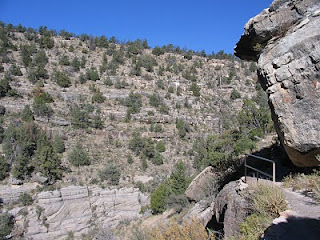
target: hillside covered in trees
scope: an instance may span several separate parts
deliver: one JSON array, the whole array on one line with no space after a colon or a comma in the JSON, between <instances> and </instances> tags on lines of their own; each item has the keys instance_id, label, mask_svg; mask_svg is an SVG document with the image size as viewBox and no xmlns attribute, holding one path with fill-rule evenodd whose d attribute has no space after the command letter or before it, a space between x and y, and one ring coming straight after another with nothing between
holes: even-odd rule
<instances>
[{"instance_id":1,"label":"hillside covered in trees","mask_svg":"<svg viewBox=\"0 0 320 240\"><path fill-rule=\"evenodd\" d=\"M121 42L114 37L81 35L77 36L63 30L59 32L42 27L35 29L0 23L0 144L0 178L2 185L19 184L38 182L45 189L53 189L73 185L98 186L104 188L134 187L151 197L151 204L143 209L156 215L173 206L179 212L188 202L184 192L193 177L205 168L212 165L220 173L237 166L240 155L254 149L261 138L272 131L270 115L265 94L257 81L255 63L242 61L232 55L222 52L207 54L203 51L197 52L171 45L150 47L146 40Z\"/></svg>"}]
</instances>

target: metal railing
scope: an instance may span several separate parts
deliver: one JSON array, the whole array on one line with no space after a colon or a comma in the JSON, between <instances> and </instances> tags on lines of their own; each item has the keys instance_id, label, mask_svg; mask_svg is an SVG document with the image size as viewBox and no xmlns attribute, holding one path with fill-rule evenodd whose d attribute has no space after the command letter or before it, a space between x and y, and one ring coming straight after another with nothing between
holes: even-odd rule
<instances>
[{"instance_id":1,"label":"metal railing","mask_svg":"<svg viewBox=\"0 0 320 240\"><path fill-rule=\"evenodd\" d=\"M245 170L245 182L247 182L247 168L249 168L255 171L256 171L257 175L257 180L258 178L258 173L262 174L272 179L273 183L277 182L276 181L276 167L275 162L276 161L272 160L258 156L253 155L251 154L247 154L245 158L245 164L244 162ZM272 163L273 171L272 175L269 174L251 166L247 164L247 157L250 157L265 161L271 163Z\"/></svg>"}]
</instances>

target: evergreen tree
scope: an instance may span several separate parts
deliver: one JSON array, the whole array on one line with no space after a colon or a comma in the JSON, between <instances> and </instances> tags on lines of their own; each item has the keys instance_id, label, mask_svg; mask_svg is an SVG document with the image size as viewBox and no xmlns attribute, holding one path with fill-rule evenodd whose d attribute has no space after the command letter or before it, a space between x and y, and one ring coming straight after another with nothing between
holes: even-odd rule
<instances>
[{"instance_id":1,"label":"evergreen tree","mask_svg":"<svg viewBox=\"0 0 320 240\"><path fill-rule=\"evenodd\" d=\"M52 146L51 142L48 140L44 133L43 134L42 132L43 136L39 137L37 144L37 149L35 152L34 156L34 160L36 164L34 164L35 168L35 171L39 172L48 178L49 182L53 182L56 180L61 178L62 176L61 161L59 157Z\"/></svg>"},{"instance_id":2,"label":"evergreen tree","mask_svg":"<svg viewBox=\"0 0 320 240\"><path fill-rule=\"evenodd\" d=\"M29 105L26 105L22 111L20 115L21 115L21 119L26 122L29 122L34 120L34 116L32 111L31 110Z\"/></svg>"},{"instance_id":3,"label":"evergreen tree","mask_svg":"<svg viewBox=\"0 0 320 240\"><path fill-rule=\"evenodd\" d=\"M0 181L4 179L5 179L8 174L9 170L9 165L3 157L3 156L0 155Z\"/></svg>"},{"instance_id":4,"label":"evergreen tree","mask_svg":"<svg viewBox=\"0 0 320 240\"><path fill-rule=\"evenodd\" d=\"M68 155L68 159L70 163L74 166L79 166L90 165L91 162L90 161L88 154L83 148L82 144L79 142L78 141L74 147L73 147L71 151Z\"/></svg>"},{"instance_id":5,"label":"evergreen tree","mask_svg":"<svg viewBox=\"0 0 320 240\"><path fill-rule=\"evenodd\" d=\"M55 152L58 153L63 153L65 150L65 146L64 142L62 138L59 134L57 134L53 137L52 142L52 146Z\"/></svg>"},{"instance_id":6,"label":"evergreen tree","mask_svg":"<svg viewBox=\"0 0 320 240\"><path fill-rule=\"evenodd\" d=\"M180 161L175 165L174 170L170 177L170 184L172 192L177 195L184 193L188 185L188 181L187 180L185 171L185 167L184 163Z\"/></svg>"},{"instance_id":7,"label":"evergreen tree","mask_svg":"<svg viewBox=\"0 0 320 240\"><path fill-rule=\"evenodd\" d=\"M170 193L169 187L166 182L164 182L151 194L151 198L150 202L151 206L151 209L154 214L158 214L164 212L166 208L166 200Z\"/></svg>"}]
</instances>

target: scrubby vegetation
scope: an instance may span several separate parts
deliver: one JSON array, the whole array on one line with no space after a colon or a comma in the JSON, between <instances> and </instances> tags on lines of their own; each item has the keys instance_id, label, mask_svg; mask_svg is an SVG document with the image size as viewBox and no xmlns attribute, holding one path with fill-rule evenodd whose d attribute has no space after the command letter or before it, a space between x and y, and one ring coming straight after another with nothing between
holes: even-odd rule
<instances>
[{"instance_id":1,"label":"scrubby vegetation","mask_svg":"<svg viewBox=\"0 0 320 240\"><path fill-rule=\"evenodd\" d=\"M274 218L278 217L280 212L287 210L287 204L283 193L281 189L275 186L262 185L258 185L253 193L249 196L251 203L251 208L250 215L246 219L240 226L241 236L240 234L239 239L243 239L253 240L258 239L262 235L264 231L271 223Z\"/></svg>"},{"instance_id":2,"label":"scrubby vegetation","mask_svg":"<svg viewBox=\"0 0 320 240\"><path fill-rule=\"evenodd\" d=\"M169 207L174 207L178 212L189 203L188 202L183 194L188 185L190 179L186 175L185 165L181 162L178 162L175 167L169 178L163 181L160 185L151 195L151 209L154 214L162 213Z\"/></svg>"},{"instance_id":3,"label":"scrubby vegetation","mask_svg":"<svg viewBox=\"0 0 320 240\"><path fill-rule=\"evenodd\" d=\"M59 32L42 27L35 29L0 23L0 55L0 97L2 101L0 107L0 142L3 150L0 154L0 180L6 183L10 179L27 182L35 175L44 177L49 190L70 184L96 184L102 187L137 187L143 192L151 195L151 212L158 215L170 207L178 213L182 212L189 204L184 192L193 176L208 166L213 166L218 171L225 171L234 163L238 156L254 149L257 141L271 131L270 117L265 94L256 82L256 64L242 61L222 51L208 54L204 51L195 51L170 44L151 48L146 40L120 41L114 37L76 35L63 30ZM207 238L206 231L197 223L191 222L180 225L173 224L154 231L158 239L172 238L179 239L196 235L198 239ZM33 200L24 194L20 204L27 205ZM142 183L138 178L150 180ZM194 232L196 226L200 231Z\"/></svg>"},{"instance_id":4,"label":"scrubby vegetation","mask_svg":"<svg viewBox=\"0 0 320 240\"><path fill-rule=\"evenodd\" d=\"M38 127L34 122L21 122L14 124L10 124L4 133L3 148L5 155L6 164L8 164L12 175L19 179L26 180L30 177L32 172L38 172L49 179L50 182L60 179L62 175L62 170L60 157L54 152L52 145L52 141L46 136L45 132ZM7 169L5 166L3 169Z\"/></svg>"},{"instance_id":5,"label":"scrubby vegetation","mask_svg":"<svg viewBox=\"0 0 320 240\"><path fill-rule=\"evenodd\" d=\"M152 240L165 240L169 239L182 240L190 239L205 240L213 240L215 239L213 234L208 234L208 233L199 220L192 219L188 221L184 221L182 224L174 223L168 225L162 224L158 226L151 230L149 234L149 239Z\"/></svg>"},{"instance_id":6,"label":"scrubby vegetation","mask_svg":"<svg viewBox=\"0 0 320 240\"><path fill-rule=\"evenodd\" d=\"M287 176L284 180L284 186L292 188L295 191L303 191L308 195L315 199L319 204L320 202L320 171L315 170L314 173L310 174L299 174L291 175Z\"/></svg>"}]
</instances>

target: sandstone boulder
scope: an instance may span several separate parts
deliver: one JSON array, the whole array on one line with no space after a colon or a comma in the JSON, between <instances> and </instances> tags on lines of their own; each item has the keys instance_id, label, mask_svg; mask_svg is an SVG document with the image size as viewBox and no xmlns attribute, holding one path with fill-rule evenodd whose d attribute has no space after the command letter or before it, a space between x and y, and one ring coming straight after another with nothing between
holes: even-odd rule
<instances>
[{"instance_id":1,"label":"sandstone boulder","mask_svg":"<svg viewBox=\"0 0 320 240\"><path fill-rule=\"evenodd\" d=\"M251 19L245 26L245 31L235 49L235 54L242 59L258 61L258 75L261 85L268 94L272 116L278 136L291 160L296 166L320 166L320 162L315 156L320 153L320 27L320 0L275 0L270 7Z\"/></svg>"},{"instance_id":2,"label":"sandstone boulder","mask_svg":"<svg viewBox=\"0 0 320 240\"><path fill-rule=\"evenodd\" d=\"M199 201L207 196L215 195L218 191L218 189L219 185L215 183L218 181L218 176L215 172L213 167L209 166L202 171L189 185L185 192L185 194L188 198L189 200L198 202Z\"/></svg>"},{"instance_id":3,"label":"sandstone boulder","mask_svg":"<svg viewBox=\"0 0 320 240\"><path fill-rule=\"evenodd\" d=\"M229 183L224 186L215 199L214 204L213 212L216 218L216 223L223 223L224 234L226 239L233 237L238 235L240 230L240 225L246 217L248 212L248 204L244 197L241 196L240 193L242 191L248 186L243 184L241 180L238 181L234 181Z\"/></svg>"}]
</instances>

